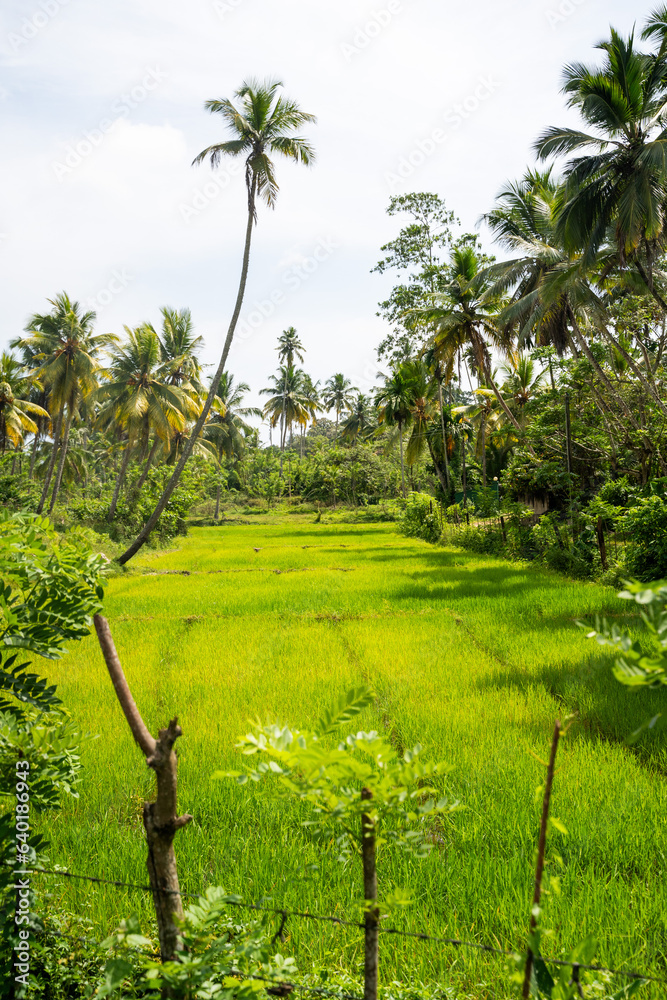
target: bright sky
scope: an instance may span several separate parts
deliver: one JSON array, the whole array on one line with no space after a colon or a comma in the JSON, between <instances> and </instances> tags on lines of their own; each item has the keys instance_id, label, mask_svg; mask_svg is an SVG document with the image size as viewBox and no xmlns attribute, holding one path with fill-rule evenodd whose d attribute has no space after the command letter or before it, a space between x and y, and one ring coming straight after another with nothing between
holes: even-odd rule
<instances>
[{"instance_id":1,"label":"bright sky","mask_svg":"<svg viewBox=\"0 0 667 1000\"><path fill-rule=\"evenodd\" d=\"M230 97L246 77L277 76L303 109L318 115L318 125L308 130L319 156L312 170L278 161L279 199L275 212L260 207L245 307L229 367L257 391L276 366L275 342L282 329L295 325L307 350L306 369L318 380L342 369L364 391L373 384L378 367L374 350L386 331L374 312L392 280L369 272L402 222L384 214L391 193L435 191L471 230L506 179L517 178L532 160L531 143L545 126L572 121L559 90L562 65L570 60L595 60L593 45L606 35L610 23L625 32L646 16L652 4L630 7L626 0L374 0L3 0L0 15L0 110L3 134L0 239L4 325L0 345L21 332L30 313L48 309L46 299L63 290L98 312L98 331L122 332L122 326L159 320L159 306L191 307L197 330L206 340L205 361L217 361L237 290L246 206L242 171L190 166L203 147L226 137L219 118L202 110L205 99Z\"/></svg>"}]
</instances>

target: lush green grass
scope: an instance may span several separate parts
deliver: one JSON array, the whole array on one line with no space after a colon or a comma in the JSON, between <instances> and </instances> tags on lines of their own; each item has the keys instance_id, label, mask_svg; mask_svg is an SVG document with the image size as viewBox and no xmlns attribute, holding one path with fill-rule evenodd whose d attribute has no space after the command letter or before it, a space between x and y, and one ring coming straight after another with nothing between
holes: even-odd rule
<instances>
[{"instance_id":1,"label":"lush green grass","mask_svg":"<svg viewBox=\"0 0 667 1000\"><path fill-rule=\"evenodd\" d=\"M600 961L665 973L665 822L667 802L665 741L630 750L621 740L654 708L658 695L644 692L633 699L610 678L609 659L575 627L575 620L599 612L621 616L628 608L609 591L496 560L401 538L390 525L360 526L292 523L196 529L175 551L143 555L135 572L109 581L105 611L136 700L153 732L177 713L185 733L180 743L180 806L196 819L176 840L182 885L188 892L216 883L253 901L268 894L285 906L345 914L360 895L359 871L338 864L335 849L322 853L300 826L300 810L258 796L255 789L210 780L213 770L239 765L234 743L253 717L275 716L302 726L313 725L323 707L360 681L374 685L378 702L359 722L365 728L385 728L400 745L421 744L455 766L449 785L466 806L444 830L425 863L385 854L380 857L382 887L411 886L417 903L398 919L406 927L519 947L527 920L539 807L536 798L555 718L577 709L581 714L562 747L553 808L570 832L550 838L548 875L562 875L562 893L545 899L545 923L554 929L553 954L593 932L600 941ZM95 641L91 636L51 671L63 698L84 730L100 736L85 748L86 777L80 801L67 807L49 828L53 860L76 871L145 882L140 804L152 781L121 715ZM504 960L397 939L383 939L383 977L451 982L476 997L509 995ZM362 957L358 932L291 921L288 945L304 971L330 966L360 972ZM106 931L120 915L150 906L141 894L63 883L62 899L86 912ZM318 863L319 873L304 879L303 865Z\"/></svg>"}]
</instances>

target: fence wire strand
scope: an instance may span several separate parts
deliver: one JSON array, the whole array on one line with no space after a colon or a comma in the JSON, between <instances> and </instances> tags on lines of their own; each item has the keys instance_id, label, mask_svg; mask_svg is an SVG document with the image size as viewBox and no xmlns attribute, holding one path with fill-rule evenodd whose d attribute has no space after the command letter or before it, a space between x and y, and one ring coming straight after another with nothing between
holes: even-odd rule
<instances>
[{"instance_id":1,"label":"fence wire strand","mask_svg":"<svg viewBox=\"0 0 667 1000\"><path fill-rule=\"evenodd\" d=\"M224 901L226 905L281 916L281 924L274 941L283 933L288 918L304 919L335 924L340 926L365 929L364 923L332 915L315 914L304 911L298 911L246 902L227 896ZM2 866L15 869L14 874L40 874L63 877L151 893L155 892L179 895L183 898L200 899L206 894L160 889L155 890L150 886L113 880L61 870L32 867L28 870L18 871L15 866L1 861ZM434 935L419 931L407 931L397 928L379 926L379 933L416 940L445 944L460 948L466 948L505 957L514 957L518 954L517 950L506 950L493 945ZM556 966L605 973L622 977L667 985L667 979L635 971L615 969L595 964L580 963L576 961L539 956L545 963ZM358 998L337 993L327 993L326 995L339 997L343 1000L362 1000ZM295 989L320 990L320 988L308 988L285 983Z\"/></svg>"}]
</instances>

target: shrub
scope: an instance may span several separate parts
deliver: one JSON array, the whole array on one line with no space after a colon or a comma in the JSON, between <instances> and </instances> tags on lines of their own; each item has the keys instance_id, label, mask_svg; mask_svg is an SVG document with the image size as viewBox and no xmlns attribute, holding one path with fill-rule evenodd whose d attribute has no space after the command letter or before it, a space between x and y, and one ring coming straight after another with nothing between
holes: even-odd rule
<instances>
[{"instance_id":1,"label":"shrub","mask_svg":"<svg viewBox=\"0 0 667 1000\"><path fill-rule=\"evenodd\" d=\"M626 551L626 563L629 574L643 582L658 580L667 576L667 502L660 496L655 495L638 499L637 505L630 508L622 519L621 526L631 539Z\"/></svg>"},{"instance_id":2,"label":"shrub","mask_svg":"<svg viewBox=\"0 0 667 1000\"><path fill-rule=\"evenodd\" d=\"M407 499L405 509L398 520L399 531L409 537L417 537L429 542L436 543L441 536L442 530L437 509L437 504L433 497L427 494L415 493L410 493Z\"/></svg>"}]
</instances>

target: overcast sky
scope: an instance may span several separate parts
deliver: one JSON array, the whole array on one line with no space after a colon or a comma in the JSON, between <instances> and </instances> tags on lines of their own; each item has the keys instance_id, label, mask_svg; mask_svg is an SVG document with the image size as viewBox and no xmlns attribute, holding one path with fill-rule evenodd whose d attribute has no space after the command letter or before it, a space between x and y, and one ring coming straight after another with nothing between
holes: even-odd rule
<instances>
[{"instance_id":1,"label":"overcast sky","mask_svg":"<svg viewBox=\"0 0 667 1000\"><path fill-rule=\"evenodd\" d=\"M246 77L278 77L288 93L319 120L309 131L319 157L312 170L279 161L280 196L275 212L260 207L240 334L230 356L230 369L258 390L276 366L275 341L285 327L295 325L307 350L306 369L318 380L342 369L362 389L369 389L377 370L375 350L386 329L374 313L392 280L370 273L384 244L396 234L402 220L385 215L390 195L411 191L436 191L461 219L463 230L472 230L504 181L518 177L532 160L531 143L545 126L572 121L558 88L565 61L596 59L593 47L613 25L626 32L651 9L616 0L375 0L2 0L0 19L0 110L3 136L0 229L3 312L2 345L21 332L30 313L47 309L46 299L62 290L97 310L99 333L159 319L159 306L190 307L209 363L218 358L237 289L244 229L245 198L242 171L190 166L203 147L225 138L220 119L202 110L205 99L230 97Z\"/></svg>"}]
</instances>

